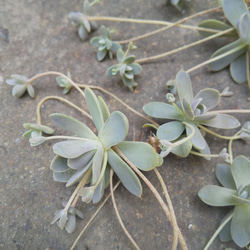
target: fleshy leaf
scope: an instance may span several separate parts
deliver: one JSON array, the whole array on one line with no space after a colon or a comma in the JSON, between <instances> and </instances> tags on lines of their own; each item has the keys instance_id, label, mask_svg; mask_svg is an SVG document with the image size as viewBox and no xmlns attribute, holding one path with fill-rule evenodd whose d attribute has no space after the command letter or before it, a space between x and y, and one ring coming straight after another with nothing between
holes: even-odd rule
<instances>
[{"instance_id":1,"label":"fleshy leaf","mask_svg":"<svg viewBox=\"0 0 250 250\"><path fill-rule=\"evenodd\" d=\"M234 207L235 208L234 213L231 224L231 233L233 241L239 246L242 247L244 247L248 245L250 241L250 206L245 204Z\"/></svg>"},{"instance_id":2,"label":"fleshy leaf","mask_svg":"<svg viewBox=\"0 0 250 250\"><path fill-rule=\"evenodd\" d=\"M56 172L64 172L69 169L69 168L67 164L67 159L60 156L56 155L52 161L50 165L50 169Z\"/></svg>"},{"instance_id":3,"label":"fleshy leaf","mask_svg":"<svg viewBox=\"0 0 250 250\"><path fill-rule=\"evenodd\" d=\"M190 78L188 74L184 71L181 71L177 73L176 80L176 85L179 98L179 99L182 104L183 99L185 98L187 102L192 103L193 99L193 94L192 83Z\"/></svg>"},{"instance_id":4,"label":"fleshy leaf","mask_svg":"<svg viewBox=\"0 0 250 250\"><path fill-rule=\"evenodd\" d=\"M185 127L181 122L177 121L173 121L166 123L160 126L157 131L157 137L162 140L165 140L172 141L178 138L183 132L185 128Z\"/></svg>"},{"instance_id":5,"label":"fleshy leaf","mask_svg":"<svg viewBox=\"0 0 250 250\"><path fill-rule=\"evenodd\" d=\"M103 164L104 155L106 152L105 153L103 147L100 143L93 158L92 169L92 175L91 184L94 185L96 184L100 176L102 166L106 167L106 163L104 162Z\"/></svg>"},{"instance_id":6,"label":"fleshy leaf","mask_svg":"<svg viewBox=\"0 0 250 250\"><path fill-rule=\"evenodd\" d=\"M237 28L238 22L239 19L241 15L248 12L248 10L247 6L243 0L236 0L238 1L232 0L223 0L223 10L226 17L235 28Z\"/></svg>"},{"instance_id":7,"label":"fleshy leaf","mask_svg":"<svg viewBox=\"0 0 250 250\"><path fill-rule=\"evenodd\" d=\"M192 144L191 140L189 140L175 147L171 150L171 154L172 153L180 157L187 157L189 154L192 148ZM181 139L185 137L183 137L178 138Z\"/></svg>"},{"instance_id":8,"label":"fleshy leaf","mask_svg":"<svg viewBox=\"0 0 250 250\"><path fill-rule=\"evenodd\" d=\"M244 156L240 155L234 159L231 167L232 171L232 174L237 187L237 189L241 187L242 188L249 184L250 184L250 161Z\"/></svg>"},{"instance_id":9,"label":"fleshy leaf","mask_svg":"<svg viewBox=\"0 0 250 250\"><path fill-rule=\"evenodd\" d=\"M231 231L230 232L231 226L231 221L232 220L228 221L226 225L224 225L224 226L219 234L219 237L222 242L227 242L231 240L232 240ZM234 212L232 211L226 215L221 221L220 224L221 224Z\"/></svg>"},{"instance_id":10,"label":"fleshy leaf","mask_svg":"<svg viewBox=\"0 0 250 250\"><path fill-rule=\"evenodd\" d=\"M243 14L240 18L238 22L239 22L238 26L238 30L240 38L246 43L249 44L250 40L250 19L249 12L248 12L244 14Z\"/></svg>"},{"instance_id":11,"label":"fleshy leaf","mask_svg":"<svg viewBox=\"0 0 250 250\"><path fill-rule=\"evenodd\" d=\"M97 53L97 59L98 61L102 61L106 56L107 54L107 50L100 50L102 51L98 50Z\"/></svg>"},{"instance_id":12,"label":"fleshy leaf","mask_svg":"<svg viewBox=\"0 0 250 250\"><path fill-rule=\"evenodd\" d=\"M123 63L128 65L133 63L135 60L135 56L133 55L129 55L131 56L127 56L123 61Z\"/></svg>"},{"instance_id":13,"label":"fleshy leaf","mask_svg":"<svg viewBox=\"0 0 250 250\"><path fill-rule=\"evenodd\" d=\"M106 149L121 142L126 136L128 132L128 121L126 116L122 113L118 111L114 111L109 117L102 128L99 132L98 136L102 143L105 148Z\"/></svg>"},{"instance_id":14,"label":"fleshy leaf","mask_svg":"<svg viewBox=\"0 0 250 250\"><path fill-rule=\"evenodd\" d=\"M12 89L12 95L18 98L22 96L25 92L27 88L28 87L24 84L16 84Z\"/></svg>"},{"instance_id":15,"label":"fleshy leaf","mask_svg":"<svg viewBox=\"0 0 250 250\"><path fill-rule=\"evenodd\" d=\"M99 202L102 198L104 193L105 185L105 179L103 176L100 182L94 192L94 194L92 200L94 204Z\"/></svg>"},{"instance_id":16,"label":"fleshy leaf","mask_svg":"<svg viewBox=\"0 0 250 250\"><path fill-rule=\"evenodd\" d=\"M226 188L213 185L206 185L208 186L204 186L199 192L198 195L203 202L209 205L214 206L228 206L235 205L235 201L233 200L231 196L233 195L237 195L237 192L234 190Z\"/></svg>"},{"instance_id":17,"label":"fleshy leaf","mask_svg":"<svg viewBox=\"0 0 250 250\"><path fill-rule=\"evenodd\" d=\"M142 68L140 64L136 63L133 63L129 65L131 66L133 70L133 74L135 75L139 74L142 70Z\"/></svg>"},{"instance_id":18,"label":"fleshy leaf","mask_svg":"<svg viewBox=\"0 0 250 250\"><path fill-rule=\"evenodd\" d=\"M71 233L75 231L76 227L76 219L75 215L68 214L68 219L65 226L65 230L69 233Z\"/></svg>"},{"instance_id":19,"label":"fleshy leaf","mask_svg":"<svg viewBox=\"0 0 250 250\"><path fill-rule=\"evenodd\" d=\"M228 29L232 27L228 25L223 22L222 22L218 20L213 19L209 19L199 23L199 25L197 26L204 28L218 30L223 31ZM216 34L215 33L207 31L199 31L200 34L206 37L212 35ZM225 36L236 36L237 34L236 30L233 31L224 35Z\"/></svg>"},{"instance_id":20,"label":"fleshy leaf","mask_svg":"<svg viewBox=\"0 0 250 250\"><path fill-rule=\"evenodd\" d=\"M60 127L73 133L74 135L89 139L97 139L96 135L84 124L78 120L70 116L62 114L56 113L52 114L51 113L50 117L55 124Z\"/></svg>"},{"instance_id":21,"label":"fleshy leaf","mask_svg":"<svg viewBox=\"0 0 250 250\"><path fill-rule=\"evenodd\" d=\"M106 104L102 97L99 96L98 99L99 103L102 113L104 121L105 123L106 121L109 117L110 116L110 112L107 105Z\"/></svg>"},{"instance_id":22,"label":"fleshy leaf","mask_svg":"<svg viewBox=\"0 0 250 250\"><path fill-rule=\"evenodd\" d=\"M246 55L244 52L243 54L234 60L230 65L230 73L234 81L239 84L245 83L247 81L246 66Z\"/></svg>"},{"instance_id":23,"label":"fleshy leaf","mask_svg":"<svg viewBox=\"0 0 250 250\"><path fill-rule=\"evenodd\" d=\"M183 97L182 106L183 104L183 109L187 118L192 121L194 120L194 113L192 109L191 104L184 98Z\"/></svg>"},{"instance_id":24,"label":"fleshy leaf","mask_svg":"<svg viewBox=\"0 0 250 250\"><path fill-rule=\"evenodd\" d=\"M75 172L75 170L69 169L63 172L53 172L53 178L55 181L62 182L67 182Z\"/></svg>"},{"instance_id":25,"label":"fleshy leaf","mask_svg":"<svg viewBox=\"0 0 250 250\"><path fill-rule=\"evenodd\" d=\"M85 41L88 37L88 33L84 25L80 25L78 29L78 34L82 41Z\"/></svg>"},{"instance_id":26,"label":"fleshy leaf","mask_svg":"<svg viewBox=\"0 0 250 250\"><path fill-rule=\"evenodd\" d=\"M209 110L215 107L220 101L220 92L218 90L209 88L206 88L198 92L194 99L196 100L197 99L201 98L200 104L206 105L204 106Z\"/></svg>"},{"instance_id":27,"label":"fleshy leaf","mask_svg":"<svg viewBox=\"0 0 250 250\"><path fill-rule=\"evenodd\" d=\"M163 163L163 159L156 152L148 143L141 142L137 142L133 141L134 142L127 141L126 141L119 143L117 146L130 161L138 168L142 170L147 171L151 170L155 167L159 166Z\"/></svg>"},{"instance_id":28,"label":"fleshy leaf","mask_svg":"<svg viewBox=\"0 0 250 250\"><path fill-rule=\"evenodd\" d=\"M69 141L65 141L59 142L53 145L53 149L54 153L61 156L65 158L76 158L85 153L91 150L96 149L99 143L98 141L94 140L67 140Z\"/></svg>"},{"instance_id":29,"label":"fleshy leaf","mask_svg":"<svg viewBox=\"0 0 250 250\"><path fill-rule=\"evenodd\" d=\"M230 115L224 114L217 114L216 117L213 118L205 121L200 121L200 123L205 125L208 126L223 129L231 129L239 127L240 125L239 121L234 117Z\"/></svg>"},{"instance_id":30,"label":"fleshy leaf","mask_svg":"<svg viewBox=\"0 0 250 250\"><path fill-rule=\"evenodd\" d=\"M121 66L120 64L115 64L117 65L113 65L111 66L107 69L105 74L108 76L113 76L117 74L118 73Z\"/></svg>"},{"instance_id":31,"label":"fleshy leaf","mask_svg":"<svg viewBox=\"0 0 250 250\"><path fill-rule=\"evenodd\" d=\"M122 63L120 62L122 62L124 57L124 53L122 49L118 49L117 54L117 58L118 62Z\"/></svg>"},{"instance_id":32,"label":"fleshy leaf","mask_svg":"<svg viewBox=\"0 0 250 250\"><path fill-rule=\"evenodd\" d=\"M205 148L206 146L206 142L199 129L195 124L189 123L193 128L195 130L195 134L193 135L191 139L193 146L199 150L201 150ZM186 126L186 131L188 136L192 133L192 129L188 126Z\"/></svg>"},{"instance_id":33,"label":"fleshy leaf","mask_svg":"<svg viewBox=\"0 0 250 250\"><path fill-rule=\"evenodd\" d=\"M96 96L93 91L89 88L85 88L85 92L84 90L85 95L85 99L89 109L91 115L94 123L98 131L99 131L104 124L104 121L100 105L98 100Z\"/></svg>"},{"instance_id":34,"label":"fleshy leaf","mask_svg":"<svg viewBox=\"0 0 250 250\"><path fill-rule=\"evenodd\" d=\"M110 165L127 190L133 194L140 197L142 193L142 187L139 179L135 173L133 171L127 164L127 163L122 160L112 149L109 149L108 152L108 161Z\"/></svg>"},{"instance_id":35,"label":"fleshy leaf","mask_svg":"<svg viewBox=\"0 0 250 250\"><path fill-rule=\"evenodd\" d=\"M178 120L183 120L183 116L176 110L174 106L161 102L150 102L143 106L143 109L146 114L152 117L159 118L169 119Z\"/></svg>"},{"instance_id":36,"label":"fleshy leaf","mask_svg":"<svg viewBox=\"0 0 250 250\"><path fill-rule=\"evenodd\" d=\"M89 163L93 156L94 156L95 152L95 150L90 150L92 151L89 151L83 154L76 158L70 159L69 158L67 163L69 167L73 169L78 170L82 168Z\"/></svg>"},{"instance_id":37,"label":"fleshy leaf","mask_svg":"<svg viewBox=\"0 0 250 250\"><path fill-rule=\"evenodd\" d=\"M234 189L236 189L235 183L232 175L231 168L226 164L217 164L216 170L215 171L216 177L221 184L222 185L227 188Z\"/></svg>"},{"instance_id":38,"label":"fleshy leaf","mask_svg":"<svg viewBox=\"0 0 250 250\"><path fill-rule=\"evenodd\" d=\"M216 51L211 57L212 58L214 58L232 50L237 50L228 55L209 64L209 69L212 71L219 71L223 69L227 66L239 56L243 54L246 50L248 46L247 44L242 41L243 40L238 39L238 40L224 46Z\"/></svg>"}]
</instances>

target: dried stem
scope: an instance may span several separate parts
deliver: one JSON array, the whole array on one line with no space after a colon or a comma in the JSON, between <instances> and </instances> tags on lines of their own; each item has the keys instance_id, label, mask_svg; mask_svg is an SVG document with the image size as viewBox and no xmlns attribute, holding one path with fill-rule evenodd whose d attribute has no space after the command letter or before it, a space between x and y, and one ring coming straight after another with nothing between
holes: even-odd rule
<instances>
[{"instance_id":1,"label":"dried stem","mask_svg":"<svg viewBox=\"0 0 250 250\"><path fill-rule=\"evenodd\" d=\"M124 232L127 236L135 248L135 249L140 250L140 248L134 240L133 238L128 231L125 226L120 216L116 203L114 195L113 186L113 173L114 173L112 168L111 167L110 174L110 192L113 204L114 209L116 213L117 218Z\"/></svg>"},{"instance_id":2,"label":"dried stem","mask_svg":"<svg viewBox=\"0 0 250 250\"><path fill-rule=\"evenodd\" d=\"M110 192L108 195L102 203L98 208L96 211L89 220L78 236L71 247L70 250L73 250L75 247L77 243L83 234L86 230L97 215L105 204L109 199L111 196ZM119 185L120 183L120 181L118 181L118 182L114 187L113 191L115 191Z\"/></svg>"},{"instance_id":3,"label":"dried stem","mask_svg":"<svg viewBox=\"0 0 250 250\"><path fill-rule=\"evenodd\" d=\"M121 150L115 146L111 147L127 162L130 166L141 178L150 189L158 201L167 217L173 226L173 219L167 206L160 195L156 189L152 184L139 169L137 169L129 159L125 156ZM178 237L180 241L182 248L183 249L187 250L188 249L182 234L180 230L178 230Z\"/></svg>"}]
</instances>

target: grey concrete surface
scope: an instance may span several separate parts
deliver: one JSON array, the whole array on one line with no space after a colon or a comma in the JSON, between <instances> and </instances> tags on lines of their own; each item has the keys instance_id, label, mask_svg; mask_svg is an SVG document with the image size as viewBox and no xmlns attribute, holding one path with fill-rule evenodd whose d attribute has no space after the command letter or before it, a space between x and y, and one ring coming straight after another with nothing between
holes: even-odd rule
<instances>
[{"instance_id":1,"label":"grey concrete surface","mask_svg":"<svg viewBox=\"0 0 250 250\"><path fill-rule=\"evenodd\" d=\"M27 140L22 138L23 123L36 121L36 104L47 95L55 95L62 96L61 91L55 82L55 77L45 77L35 81L36 99L31 99L27 94L19 100L11 96L11 87L4 83L13 73L25 75L29 77L48 70L66 73L70 71L74 80L83 83L101 86L115 94L138 111L142 112L142 106L150 101L165 101L166 90L165 83L174 77L180 69L187 69L207 59L221 45L225 43L225 39L217 39L157 61L144 64L142 73L136 78L139 85L135 93L130 93L117 78L109 78L104 75L106 68L116 61L107 60L98 64L95 51L88 42L82 43L67 18L69 11L82 11L82 0L50 0L0 0L0 166L0 249L22 249L61 250L69 249L79 233L99 205L78 203L78 207L84 214L84 220L78 221L76 233L69 234L51 223L55 211L61 208L61 203L69 198L73 190L53 181L52 171L48 168L53 155L51 142L31 149ZM214 173L217 159L209 161L193 156L183 160L170 155L159 169L167 184L175 210L178 222L189 248L195 250L202 249L217 227L220 220L227 213L226 209L209 207L201 202L197 195L200 188L207 184L217 183ZM142 249L171 249L172 235L172 228L151 192L143 183L143 197L139 199L131 196L122 186L115 193L119 210L127 228ZM214 1L191 1L187 4L185 13L179 14L173 8L164 6L164 0L155 1L145 0L124 0L118 1L104 0L94 8L96 16L108 16L155 19L159 20L176 21L191 14L214 6ZM109 200L80 240L76 249L134 249L123 232L116 218L111 202ZM246 84L238 86L230 79L228 70L212 74L204 67L191 73L195 93L205 87L213 87L221 91L227 86L236 94L231 98L223 99L219 108L225 109L234 108L239 109L250 108L249 93ZM173 29L135 43L139 47L134 53L139 58L164 52L199 39L197 32L178 28ZM141 128L145 121L130 112L106 95L96 92L106 100L112 110L119 109L128 116L130 123L129 139L140 138L146 141L149 131ZM156 27L151 25L105 22L98 22L116 30L113 38L119 40L126 39L152 30ZM42 107L43 123L53 126L47 116L54 112L63 112L77 117L88 124L88 120L75 111L56 101L48 101ZM206 136L214 154L228 145L225 141ZM234 156L243 154L249 157L249 147L241 142L234 142ZM79 94L74 89L66 98L86 108ZM210 249L224 249L228 247L235 247L233 243L222 244L217 238ZM145 173L162 195L160 186L154 172ZM250 115L236 115L242 123L250 119ZM192 19L189 23L195 25L207 16ZM227 131L223 134L232 134L236 131ZM97 32L90 36L96 36Z\"/></svg>"}]
</instances>

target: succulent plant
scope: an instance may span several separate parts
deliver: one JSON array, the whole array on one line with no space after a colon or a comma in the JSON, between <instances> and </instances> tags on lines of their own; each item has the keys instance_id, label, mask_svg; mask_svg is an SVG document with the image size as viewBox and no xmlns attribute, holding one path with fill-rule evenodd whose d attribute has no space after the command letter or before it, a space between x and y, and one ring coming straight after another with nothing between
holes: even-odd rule
<instances>
[{"instance_id":1,"label":"succulent plant","mask_svg":"<svg viewBox=\"0 0 250 250\"><path fill-rule=\"evenodd\" d=\"M230 115L224 114L219 114L214 111L209 111L219 104L220 99L220 95L219 91L210 88L206 88L200 91L193 97L192 83L188 74L181 70L177 75L175 80L176 90L179 100L175 104L175 97L170 93L167 94L167 98L171 104L160 102L150 102L143 107L144 112L151 117L174 120L163 124L157 129L156 137L165 144L169 141L174 142L181 139L186 135L190 135L193 129L195 132L191 139L183 144L173 149L172 153L182 157L186 157L190 153L192 146L203 154L210 154L210 149L203 135L198 126L201 124L206 126L223 129L230 129L238 127L240 124L236 118ZM164 151L168 151L168 145L163 145L161 154L164 155Z\"/></svg>"},{"instance_id":2,"label":"succulent plant","mask_svg":"<svg viewBox=\"0 0 250 250\"><path fill-rule=\"evenodd\" d=\"M13 86L12 91L12 95L16 97L20 97L27 91L30 97L34 98L35 96L35 92L33 86L28 82L29 80L26 76L17 74L10 75L12 79L7 79L6 82L9 85Z\"/></svg>"},{"instance_id":3,"label":"succulent plant","mask_svg":"<svg viewBox=\"0 0 250 250\"><path fill-rule=\"evenodd\" d=\"M183 9L184 4L184 0L167 0L166 3L168 6L170 4L175 7L178 11L182 11Z\"/></svg>"},{"instance_id":4,"label":"succulent plant","mask_svg":"<svg viewBox=\"0 0 250 250\"><path fill-rule=\"evenodd\" d=\"M240 132L240 136L242 140L243 140L248 144L250 144L250 121L246 121L243 125Z\"/></svg>"},{"instance_id":5,"label":"succulent plant","mask_svg":"<svg viewBox=\"0 0 250 250\"><path fill-rule=\"evenodd\" d=\"M142 69L142 67L137 63L135 63L135 56L133 55L126 56L130 50L137 48L131 42L128 47L127 51L125 52L121 49L120 48L117 52L117 59L119 63L111 66L107 69L106 74L108 76L114 76L118 74L119 73L121 77L124 84L132 91L137 85L137 84L134 80L134 76L140 73Z\"/></svg>"},{"instance_id":6,"label":"succulent plant","mask_svg":"<svg viewBox=\"0 0 250 250\"><path fill-rule=\"evenodd\" d=\"M98 61L101 61L108 55L111 60L113 57L113 53L117 52L117 50L121 48L120 44L111 40L111 31L104 26L101 26L100 31L101 36L92 38L90 42L92 46L97 47L98 47L97 57Z\"/></svg>"},{"instance_id":7,"label":"succulent plant","mask_svg":"<svg viewBox=\"0 0 250 250\"><path fill-rule=\"evenodd\" d=\"M231 76L235 82L240 84L246 82L249 69L249 56L250 34L250 17L249 10L244 0L223 0L223 10L226 17L235 29L235 30L228 34L230 35L234 35L236 30L239 38L233 42L226 45L216 51L211 57L212 58L219 56L223 56L223 57L209 64L209 69L212 71L219 71L230 65L230 72ZM207 28L211 28L221 30L227 30L230 26L219 21L211 20L207 20L209 21L202 22L199 26ZM209 35L209 33L203 32L204 35ZM225 54L225 56L222 55Z\"/></svg>"},{"instance_id":8,"label":"succulent plant","mask_svg":"<svg viewBox=\"0 0 250 250\"><path fill-rule=\"evenodd\" d=\"M90 4L88 0L85 0L83 6L83 13L79 12L70 12L68 16L73 26L76 26L78 29L78 34L81 40L84 41L88 38L89 33L96 30L97 29L97 25L95 21L88 21L89 10L94 4L99 3L99 0L96 0L91 3Z\"/></svg>"},{"instance_id":9,"label":"succulent plant","mask_svg":"<svg viewBox=\"0 0 250 250\"><path fill-rule=\"evenodd\" d=\"M71 89L72 85L65 77L59 76L56 78L56 82L57 82L59 86L63 88L63 93L64 95L68 94ZM71 75L68 71L67 75L69 79L71 79Z\"/></svg>"},{"instance_id":10,"label":"succulent plant","mask_svg":"<svg viewBox=\"0 0 250 250\"><path fill-rule=\"evenodd\" d=\"M199 191L198 195L202 201L211 206L218 206L216 207L225 206L234 206L233 210L224 218L222 220L220 224L222 228L219 235L221 241L226 242L232 239L238 246L242 247L246 247L250 242L250 161L244 156L237 156L233 161L231 166L224 164L218 164L216 168L216 176L218 180L224 187L213 185L209 185L205 186Z\"/></svg>"}]
</instances>

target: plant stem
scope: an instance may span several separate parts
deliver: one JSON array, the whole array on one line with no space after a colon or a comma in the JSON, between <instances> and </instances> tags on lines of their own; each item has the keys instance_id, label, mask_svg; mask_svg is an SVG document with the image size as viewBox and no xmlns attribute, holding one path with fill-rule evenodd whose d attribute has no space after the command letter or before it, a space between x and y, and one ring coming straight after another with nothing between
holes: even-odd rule
<instances>
[{"instance_id":1,"label":"plant stem","mask_svg":"<svg viewBox=\"0 0 250 250\"><path fill-rule=\"evenodd\" d=\"M247 50L246 53L246 69L247 81L249 90L250 92L250 74L249 70L250 72L249 57L249 50Z\"/></svg>"},{"instance_id":2,"label":"plant stem","mask_svg":"<svg viewBox=\"0 0 250 250\"><path fill-rule=\"evenodd\" d=\"M232 109L228 110L222 110L210 111L205 114L212 114L227 113L244 113L242 114L246 113L250 113L250 109L240 110L242 109Z\"/></svg>"},{"instance_id":3,"label":"plant stem","mask_svg":"<svg viewBox=\"0 0 250 250\"><path fill-rule=\"evenodd\" d=\"M88 87L92 89L95 89L107 94L119 102L123 105L128 109L138 116L150 122L156 126L159 127L159 124L154 121L148 117L142 114L131 107L124 102L116 96L110 92L102 88L102 87L90 85L78 84L77 84L80 88L84 88Z\"/></svg>"},{"instance_id":4,"label":"plant stem","mask_svg":"<svg viewBox=\"0 0 250 250\"><path fill-rule=\"evenodd\" d=\"M197 156L204 157L204 158L207 157L215 158L219 157L219 154L203 154L199 152L194 151L190 151L190 153Z\"/></svg>"},{"instance_id":5,"label":"plant stem","mask_svg":"<svg viewBox=\"0 0 250 250\"><path fill-rule=\"evenodd\" d=\"M113 186L113 174L114 172L112 168L110 170L110 192L113 204L114 209L116 213L117 218L123 230L135 248L135 249L140 250L140 248L134 240L133 238L127 230L120 216L116 203L114 195Z\"/></svg>"},{"instance_id":6,"label":"plant stem","mask_svg":"<svg viewBox=\"0 0 250 250\"><path fill-rule=\"evenodd\" d=\"M168 192L166 185L160 173L157 168L154 168L154 171L158 178L162 187L166 200L168 205L172 220L173 220L173 231L174 237L172 245L172 250L176 249L178 244L178 231L179 229L176 218L172 203L171 199Z\"/></svg>"},{"instance_id":7,"label":"plant stem","mask_svg":"<svg viewBox=\"0 0 250 250\"><path fill-rule=\"evenodd\" d=\"M225 30L213 35L200 40L187 45L185 45L176 49L154 56L145 58L139 59L134 62L139 63L144 63L153 60L168 56L169 55L176 53L191 47L197 45L198 45L204 42L208 41L212 39L220 36L232 31L234 29L232 28Z\"/></svg>"},{"instance_id":8,"label":"plant stem","mask_svg":"<svg viewBox=\"0 0 250 250\"><path fill-rule=\"evenodd\" d=\"M38 103L36 111L37 115L37 122L40 126L41 124L41 110L40 110L43 103L48 100L58 100L67 104L71 106L79 111L89 118L92 119L90 115L85 111L83 110L73 103L64 98L56 96L48 96L44 98Z\"/></svg>"},{"instance_id":9,"label":"plant stem","mask_svg":"<svg viewBox=\"0 0 250 250\"><path fill-rule=\"evenodd\" d=\"M98 208L96 211L89 220L78 236L71 247L70 250L73 250L75 247L77 243L83 234L94 219L97 215L108 200L111 196L110 192L108 195L102 203ZM118 182L115 186L113 190L114 191L116 190L120 183L120 181L118 181Z\"/></svg>"},{"instance_id":10,"label":"plant stem","mask_svg":"<svg viewBox=\"0 0 250 250\"><path fill-rule=\"evenodd\" d=\"M136 168L132 162L128 159L118 147L114 146L112 148L127 162L134 171L134 172L138 174L145 183L150 189L155 197L158 201L162 208L165 214L173 226L173 220L171 216L170 212L167 206L160 195L156 189L152 184L140 170ZM178 230L178 237L180 241L180 243L183 249L187 250L188 249L182 234L180 230Z\"/></svg>"},{"instance_id":11,"label":"plant stem","mask_svg":"<svg viewBox=\"0 0 250 250\"><path fill-rule=\"evenodd\" d=\"M230 141L229 139L228 147L228 151L230 162L231 165L233 161L232 144L234 140L235 139L231 139ZM237 132L234 136L235 137L237 137L241 132L241 130Z\"/></svg>"},{"instance_id":12,"label":"plant stem","mask_svg":"<svg viewBox=\"0 0 250 250\"><path fill-rule=\"evenodd\" d=\"M240 46L235 48L220 55L212 58L191 68L187 70L186 69L186 73L189 73L201 67L213 62L223 58L241 49L245 47L247 45L242 45Z\"/></svg>"},{"instance_id":13,"label":"plant stem","mask_svg":"<svg viewBox=\"0 0 250 250\"><path fill-rule=\"evenodd\" d=\"M48 136L50 137L45 137L46 142L47 141L52 140L62 139L71 140L77 140L86 141L90 141L92 140L81 137L65 136Z\"/></svg>"},{"instance_id":14,"label":"plant stem","mask_svg":"<svg viewBox=\"0 0 250 250\"><path fill-rule=\"evenodd\" d=\"M129 39L122 41L116 41L120 44L128 43L131 42L154 35L161 32L178 25L191 19L195 17L200 16L213 11L220 9L222 7L218 7L211 9L199 12L200 13L194 13L196 14L187 17L181 20L174 23L170 24L167 26L156 30L152 32L147 33L143 35L135 37L131 39ZM221 31L217 30L211 29L213 31L211 32L217 33ZM205 28L201 28L202 30ZM207 29L204 30L208 31Z\"/></svg>"},{"instance_id":15,"label":"plant stem","mask_svg":"<svg viewBox=\"0 0 250 250\"><path fill-rule=\"evenodd\" d=\"M208 133L213 135L219 138L227 140L232 140L238 139L242 138L239 136L223 136L216 133L199 124L196 125Z\"/></svg>"},{"instance_id":16,"label":"plant stem","mask_svg":"<svg viewBox=\"0 0 250 250\"><path fill-rule=\"evenodd\" d=\"M73 85L71 86L73 86L79 91L81 95L82 95L85 99L84 94L74 81L73 81L67 76L61 73L54 71L47 71L49 72L44 72L36 75L29 79L28 83L30 83L41 77L46 76L53 75L57 75L63 77Z\"/></svg>"},{"instance_id":17,"label":"plant stem","mask_svg":"<svg viewBox=\"0 0 250 250\"><path fill-rule=\"evenodd\" d=\"M90 168L81 180L71 196L64 209L65 211L69 211L68 210L70 207L72 202L76 196L78 191L79 191L79 189L83 187L86 183L91 173L91 169Z\"/></svg>"},{"instance_id":18,"label":"plant stem","mask_svg":"<svg viewBox=\"0 0 250 250\"><path fill-rule=\"evenodd\" d=\"M219 225L218 229L216 230L212 237L206 245L204 249L204 250L208 250L208 249L211 245L214 240L226 224L232 219L233 215L233 210L231 213L225 221Z\"/></svg>"}]
</instances>

